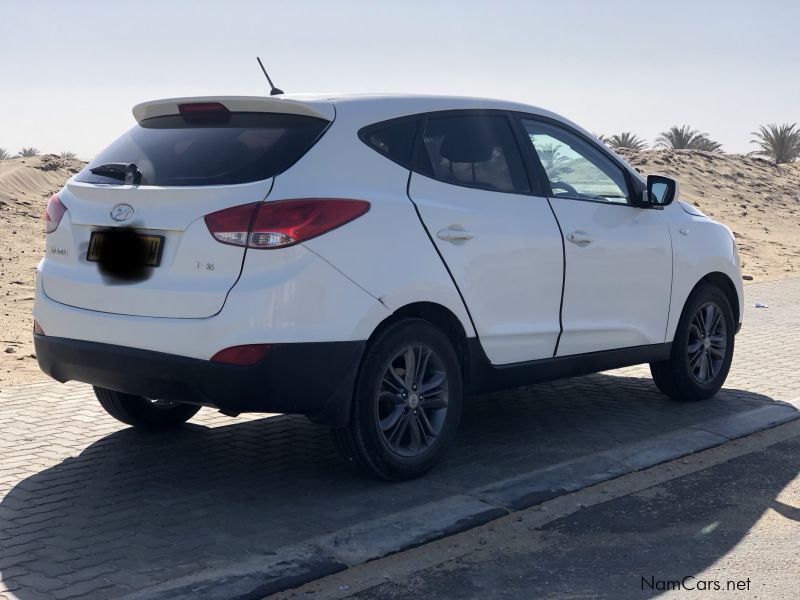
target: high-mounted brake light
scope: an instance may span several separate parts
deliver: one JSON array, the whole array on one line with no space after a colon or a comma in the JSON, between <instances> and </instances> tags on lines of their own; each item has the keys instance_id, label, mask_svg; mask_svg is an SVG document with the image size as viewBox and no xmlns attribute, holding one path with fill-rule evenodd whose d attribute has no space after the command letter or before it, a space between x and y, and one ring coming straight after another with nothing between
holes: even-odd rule
<instances>
[{"instance_id":1,"label":"high-mounted brake light","mask_svg":"<svg viewBox=\"0 0 800 600\"><path fill-rule=\"evenodd\" d=\"M45 233L49 234L55 231L67 210L67 208L60 200L56 194L53 194L48 202L45 213Z\"/></svg>"},{"instance_id":2,"label":"high-mounted brake light","mask_svg":"<svg viewBox=\"0 0 800 600\"><path fill-rule=\"evenodd\" d=\"M218 113L229 113L228 109L223 104L216 102L200 102L198 103L184 103L178 105L179 112L184 115L188 114L207 113L215 112Z\"/></svg>"},{"instance_id":3,"label":"high-mounted brake light","mask_svg":"<svg viewBox=\"0 0 800 600\"><path fill-rule=\"evenodd\" d=\"M259 361L264 354L272 347L268 344L251 344L247 345L243 345L226 348L216 353L210 360L213 362L238 365L252 365Z\"/></svg>"},{"instance_id":4,"label":"high-mounted brake light","mask_svg":"<svg viewBox=\"0 0 800 600\"><path fill-rule=\"evenodd\" d=\"M203 102L199 103L186 103L177 105L180 114L187 123L194 124L205 124L226 123L231 117L231 113L223 104L216 102Z\"/></svg>"},{"instance_id":5,"label":"high-mounted brake light","mask_svg":"<svg viewBox=\"0 0 800 600\"><path fill-rule=\"evenodd\" d=\"M309 240L341 226L365 214L370 208L370 203L362 200L321 198L313 198L256 203L237 206L206 215L205 220L207 227L216 240L222 243L258 249L270 249L286 247Z\"/></svg>"}]
</instances>

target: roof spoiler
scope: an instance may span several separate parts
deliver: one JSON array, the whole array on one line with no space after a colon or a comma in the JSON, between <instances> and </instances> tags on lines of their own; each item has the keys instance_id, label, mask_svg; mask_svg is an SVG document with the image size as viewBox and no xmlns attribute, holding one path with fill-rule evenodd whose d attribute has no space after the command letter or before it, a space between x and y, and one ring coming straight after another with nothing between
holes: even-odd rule
<instances>
[{"instance_id":1,"label":"roof spoiler","mask_svg":"<svg viewBox=\"0 0 800 600\"><path fill-rule=\"evenodd\" d=\"M304 115L333 121L335 114L332 104L325 102L314 102L300 101L274 96L270 97L254 96L207 96L205 97L196 97L174 98L144 102L134 106L132 110L133 115L137 122L154 117L172 115L178 115L180 111L179 106L183 104L206 103L216 103L221 104L231 112L260 112Z\"/></svg>"}]
</instances>

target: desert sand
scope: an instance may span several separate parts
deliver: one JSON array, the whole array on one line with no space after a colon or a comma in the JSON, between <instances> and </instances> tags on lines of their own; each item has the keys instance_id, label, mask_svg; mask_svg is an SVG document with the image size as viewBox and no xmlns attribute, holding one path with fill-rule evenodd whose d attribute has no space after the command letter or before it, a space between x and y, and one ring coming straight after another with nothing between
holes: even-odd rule
<instances>
[{"instance_id":1,"label":"desert sand","mask_svg":"<svg viewBox=\"0 0 800 600\"><path fill-rule=\"evenodd\" d=\"M739 155L687 150L651 151L620 153L643 174L663 174L677 179L680 184L680 198L695 205L707 215L729 226L735 234L742 262L743 275L752 277L755 282L800 275L800 163L776 166L764 160Z\"/></svg>"},{"instance_id":2,"label":"desert sand","mask_svg":"<svg viewBox=\"0 0 800 600\"><path fill-rule=\"evenodd\" d=\"M793 164L777 167L765 161L738 155L673 150L663 151L623 152L630 163L645 174L658 173L675 177L681 183L681 198L696 205L708 215L727 224L735 233L742 258L744 275L760 281L800 275L800 165ZM32 158L17 158L0 161L0 288L4 303L0 319L0 390L19 384L44 378L36 365L31 336L35 270L44 249L43 212L50 195L60 189L68 178L82 168L83 162L46 155Z\"/></svg>"},{"instance_id":3,"label":"desert sand","mask_svg":"<svg viewBox=\"0 0 800 600\"><path fill-rule=\"evenodd\" d=\"M0 161L0 296L3 300L3 308L0 314L0 390L18 384L44 378L36 363L32 341L32 312L36 266L44 252L44 213L47 202L51 195L62 187L67 179L82 168L85 163L75 160L64 160L51 155L28 158L17 158Z\"/></svg>"}]
</instances>

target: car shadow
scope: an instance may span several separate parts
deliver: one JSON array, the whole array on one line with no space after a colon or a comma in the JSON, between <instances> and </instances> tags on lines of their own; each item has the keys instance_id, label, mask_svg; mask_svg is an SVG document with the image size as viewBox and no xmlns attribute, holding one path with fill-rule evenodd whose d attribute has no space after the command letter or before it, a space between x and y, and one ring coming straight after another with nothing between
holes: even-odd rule
<instances>
[{"instance_id":1,"label":"car shadow","mask_svg":"<svg viewBox=\"0 0 800 600\"><path fill-rule=\"evenodd\" d=\"M0 572L4 586L23 600L85 584L87 597L117 597L192 573L263 556L272 557L284 546L306 542L311 538L549 466L674 431L777 402L767 396L728 388L706 403L674 404L658 393L650 379L602 373L469 399L465 408L457 442L442 464L422 479L399 484L371 481L354 474L337 454L328 431L300 417L278 416L213 427L191 424L170 433L148 433L125 427L84 447L78 455L21 480L0 500ZM797 508L783 506L774 499L788 481L779 479L770 502L750 507L753 523L769 507L797 518ZM698 571L708 564L708 556L691 566ZM733 535L727 548L737 543Z\"/></svg>"}]
</instances>

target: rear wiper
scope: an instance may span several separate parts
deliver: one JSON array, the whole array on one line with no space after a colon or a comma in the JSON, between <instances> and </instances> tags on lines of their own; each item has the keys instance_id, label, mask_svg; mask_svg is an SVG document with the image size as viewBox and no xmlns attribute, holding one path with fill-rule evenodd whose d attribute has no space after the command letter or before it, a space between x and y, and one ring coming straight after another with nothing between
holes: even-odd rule
<instances>
[{"instance_id":1,"label":"rear wiper","mask_svg":"<svg viewBox=\"0 0 800 600\"><path fill-rule=\"evenodd\" d=\"M142 175L136 164L132 163L106 163L90 169L90 172L96 175L118 179L128 185L139 185Z\"/></svg>"}]
</instances>

